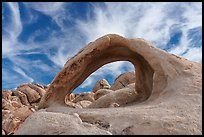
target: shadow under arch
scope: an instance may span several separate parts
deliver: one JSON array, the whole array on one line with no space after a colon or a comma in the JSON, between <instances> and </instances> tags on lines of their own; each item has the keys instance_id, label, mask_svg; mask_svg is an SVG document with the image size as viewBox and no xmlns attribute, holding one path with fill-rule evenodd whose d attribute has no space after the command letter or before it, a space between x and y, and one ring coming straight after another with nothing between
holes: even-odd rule
<instances>
[{"instance_id":1,"label":"shadow under arch","mask_svg":"<svg viewBox=\"0 0 204 137\"><path fill-rule=\"evenodd\" d=\"M136 79L135 89L138 95L135 99L140 102L146 100L151 95L153 86L153 76L155 72L162 69L156 70L156 69L160 68L158 64L157 68L153 67L155 65L155 61L149 62L150 58L152 58L151 49L154 53L154 47L149 43L142 39L127 39L115 34L110 34L102 37L93 42L89 43L87 46L77 53L74 57L67 61L63 68L57 75L52 82L47 92L43 97L40 103L39 108L45 108L50 106L59 105L65 105L64 99L67 94L71 94L73 90L77 87L92 73L98 69L102 66L109 63L117 61L128 61L132 63L136 69L137 65L137 71L135 71ZM164 80L161 76L160 82Z\"/></svg>"}]
</instances>

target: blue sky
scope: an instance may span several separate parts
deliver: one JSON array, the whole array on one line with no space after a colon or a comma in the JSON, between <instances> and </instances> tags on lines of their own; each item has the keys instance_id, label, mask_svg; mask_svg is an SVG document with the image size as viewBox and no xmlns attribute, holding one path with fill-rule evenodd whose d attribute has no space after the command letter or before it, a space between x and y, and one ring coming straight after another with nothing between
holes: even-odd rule
<instances>
[{"instance_id":1,"label":"blue sky","mask_svg":"<svg viewBox=\"0 0 204 137\"><path fill-rule=\"evenodd\" d=\"M13 89L23 83L37 83L45 85L49 84L60 70L69 58L73 56L88 43L106 34L114 33L129 38L143 38L151 42L157 47L165 50L171 53L182 56L192 61L202 63L202 4L198 2L190 3L176 3L170 2L146 3L142 2L116 3L76 2L61 2L57 3L45 2L27 2L14 3L4 2L2 4L2 85L3 89ZM74 92L90 91L97 80L105 78L112 84L115 78L122 73L129 71L134 71L134 67L130 62L120 61L105 65L89 76Z\"/></svg>"}]
</instances>

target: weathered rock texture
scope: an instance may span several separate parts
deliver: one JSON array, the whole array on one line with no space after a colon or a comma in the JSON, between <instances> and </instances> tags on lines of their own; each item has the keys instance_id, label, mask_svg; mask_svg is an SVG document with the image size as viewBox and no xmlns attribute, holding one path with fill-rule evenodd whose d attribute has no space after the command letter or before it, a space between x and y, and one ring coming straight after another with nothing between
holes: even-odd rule
<instances>
[{"instance_id":1,"label":"weathered rock texture","mask_svg":"<svg viewBox=\"0 0 204 137\"><path fill-rule=\"evenodd\" d=\"M98 91L100 89L109 89L110 87L109 83L107 83L109 82L104 79L101 80L98 80L93 88L92 92L94 92L94 93Z\"/></svg>"},{"instance_id":2,"label":"weathered rock texture","mask_svg":"<svg viewBox=\"0 0 204 137\"><path fill-rule=\"evenodd\" d=\"M122 74L117 77L114 82L110 89L113 90L115 90L123 88L132 83L135 83L135 72L128 72L123 74Z\"/></svg>"},{"instance_id":3,"label":"weathered rock texture","mask_svg":"<svg viewBox=\"0 0 204 137\"><path fill-rule=\"evenodd\" d=\"M95 41L96 42L91 43L83 49L75 56L67 62L62 70L58 74L49 86L48 91L43 98L41 103L41 107L47 107L53 105L65 105L64 100L66 95L69 94L78 86L93 72L102 66L106 64L111 62L124 60L125 61L129 61L137 67L135 88L137 93L135 100L140 101L140 102L145 100L149 97L151 93L155 93L158 91L162 91L166 84L167 79L165 70L162 67L162 60L159 58L167 56L166 52L159 50L155 48L149 43L142 39L127 39L117 35L107 35L100 38ZM154 84L153 81L153 73L154 75L154 79L157 79L156 85L164 85L162 86L154 86L154 90L152 88ZM174 60L178 59L175 56L173 59ZM168 65L172 65L167 60ZM158 57L158 51L161 55Z\"/></svg>"},{"instance_id":4,"label":"weathered rock texture","mask_svg":"<svg viewBox=\"0 0 204 137\"><path fill-rule=\"evenodd\" d=\"M45 94L46 91L40 87L35 85L36 84L22 84L24 85L20 85L16 90L2 90L2 134L9 135L14 134L21 125L25 120L28 116L30 116L33 112L37 110L37 106L39 102L41 97Z\"/></svg>"},{"instance_id":5,"label":"weathered rock texture","mask_svg":"<svg viewBox=\"0 0 204 137\"><path fill-rule=\"evenodd\" d=\"M96 134L103 135L111 135L111 133L96 126L95 125L84 122L80 119L79 115L75 113L71 114L62 114L50 112L39 112L41 111L34 113L31 117L27 118L30 119L24 123L20 129L16 132L16 135L20 135L24 134L31 135L44 135L42 134L51 135L55 134L60 135L68 135L66 134L73 135L92 135ZM41 125L41 128L39 128L39 125ZM26 131L23 129L27 129Z\"/></svg>"},{"instance_id":6,"label":"weathered rock texture","mask_svg":"<svg viewBox=\"0 0 204 137\"><path fill-rule=\"evenodd\" d=\"M93 102L94 100L94 93L92 92L85 92L83 93L82 93L74 98L72 102L76 103L80 101L87 100Z\"/></svg>"},{"instance_id":7,"label":"weathered rock texture","mask_svg":"<svg viewBox=\"0 0 204 137\"><path fill-rule=\"evenodd\" d=\"M135 101L135 96L137 96L137 93L135 91L135 87L136 86L132 85L129 87L120 89L109 93L101 97L88 106L90 108L102 108L109 107L114 104L112 103L116 103L120 106L122 106Z\"/></svg>"},{"instance_id":8,"label":"weathered rock texture","mask_svg":"<svg viewBox=\"0 0 204 137\"><path fill-rule=\"evenodd\" d=\"M96 100L105 95L114 91L107 89L99 89L94 95L94 99Z\"/></svg>"},{"instance_id":9,"label":"weathered rock texture","mask_svg":"<svg viewBox=\"0 0 204 137\"><path fill-rule=\"evenodd\" d=\"M132 134L202 134L202 65L153 47L152 44L142 39L129 39L116 35L106 35L89 44L75 56L69 60L51 83L47 91L40 104L40 108L46 108L46 112L37 112L25 121L25 122L15 134L106 134L106 133L127 135ZM70 108L65 105L65 96L70 93L78 86L93 72L105 64L115 61L130 61L136 67L135 74L135 84L131 84L123 88L105 95L96 100L85 109ZM88 123L108 132L101 132L97 129L91 130L87 133L84 127L84 122ZM78 120L71 117L74 112L79 115ZM81 118L82 123L78 122Z\"/></svg>"}]
</instances>

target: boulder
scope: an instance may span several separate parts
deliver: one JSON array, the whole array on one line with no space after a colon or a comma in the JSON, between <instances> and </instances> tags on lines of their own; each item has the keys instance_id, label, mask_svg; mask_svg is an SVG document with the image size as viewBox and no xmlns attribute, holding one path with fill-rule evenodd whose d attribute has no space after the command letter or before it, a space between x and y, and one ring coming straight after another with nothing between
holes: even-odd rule
<instances>
[{"instance_id":1,"label":"boulder","mask_svg":"<svg viewBox=\"0 0 204 137\"><path fill-rule=\"evenodd\" d=\"M113 92L111 92L106 95L101 97L97 100L95 100L92 104L87 107L90 108L99 108L112 107L115 105L113 104L118 104L118 106L123 106L129 103L131 103L135 101L137 101L137 95L138 95L136 91L135 92L135 88L134 85L131 85L125 88L120 89Z\"/></svg>"},{"instance_id":2,"label":"boulder","mask_svg":"<svg viewBox=\"0 0 204 137\"><path fill-rule=\"evenodd\" d=\"M109 89L111 87L109 83L107 83L109 82L104 79L100 80L98 80L93 88L92 92L94 92L94 93L98 91L96 90L103 89Z\"/></svg>"},{"instance_id":3,"label":"boulder","mask_svg":"<svg viewBox=\"0 0 204 137\"><path fill-rule=\"evenodd\" d=\"M92 102L87 100L82 100L84 101L79 101L75 104L79 104L82 108L85 108L89 106Z\"/></svg>"},{"instance_id":4,"label":"boulder","mask_svg":"<svg viewBox=\"0 0 204 137\"><path fill-rule=\"evenodd\" d=\"M2 127L6 134L9 135L13 134L15 131L16 133L16 131L18 128L21 122L19 119L11 117L8 118L3 120L2 125Z\"/></svg>"},{"instance_id":5,"label":"boulder","mask_svg":"<svg viewBox=\"0 0 204 137\"><path fill-rule=\"evenodd\" d=\"M74 103L68 100L67 99L65 103L68 107L75 108L82 108L82 106L76 103Z\"/></svg>"},{"instance_id":6,"label":"boulder","mask_svg":"<svg viewBox=\"0 0 204 137\"><path fill-rule=\"evenodd\" d=\"M11 105L16 109L20 108L22 105L22 104L16 101L11 101Z\"/></svg>"},{"instance_id":7,"label":"boulder","mask_svg":"<svg viewBox=\"0 0 204 137\"><path fill-rule=\"evenodd\" d=\"M180 135L184 134L193 135L202 135L202 64L191 61L179 56L172 54L166 52L153 46L150 42L140 38L126 38L113 34L104 36L89 44L84 48L75 56L68 61L54 79L50 85L48 90L42 99L40 107L46 112L40 115L37 111L38 116L31 115L25 122L19 130L18 134L104 134L108 132L118 135L131 135L129 134L139 135L143 134L148 135ZM93 102L85 109L74 109L65 107L64 97L69 94L97 69L108 63L123 60L129 61L135 66L136 70L135 79L135 84L117 90L101 97ZM111 105L116 103L121 106L108 108ZM104 128L105 132L101 132L96 128ZM76 112L79 116L69 116ZM95 128L94 123L98 123L99 127ZM90 127L87 132L86 126ZM102 109L99 107L107 107Z\"/></svg>"},{"instance_id":8,"label":"boulder","mask_svg":"<svg viewBox=\"0 0 204 137\"><path fill-rule=\"evenodd\" d=\"M54 113L50 112L43 112L39 111L35 113L34 113L27 119L25 121L15 134L16 135L97 135L111 135L111 133L105 130L101 129L96 126L92 124L87 123L82 121L77 113L71 114Z\"/></svg>"},{"instance_id":9,"label":"boulder","mask_svg":"<svg viewBox=\"0 0 204 137\"><path fill-rule=\"evenodd\" d=\"M16 109L15 108L14 105L13 107L10 100L8 100L2 99L2 107L4 110L8 110L12 111Z\"/></svg>"},{"instance_id":10,"label":"boulder","mask_svg":"<svg viewBox=\"0 0 204 137\"><path fill-rule=\"evenodd\" d=\"M21 119L19 120L23 121L34 112L32 111L31 111L29 107L24 105L22 106L15 111L13 113L13 117L16 118Z\"/></svg>"},{"instance_id":11,"label":"boulder","mask_svg":"<svg viewBox=\"0 0 204 137\"><path fill-rule=\"evenodd\" d=\"M107 89L99 89L99 90L95 92L94 96L95 100L96 100L105 95L111 92L113 92L113 90Z\"/></svg>"},{"instance_id":12,"label":"boulder","mask_svg":"<svg viewBox=\"0 0 204 137\"><path fill-rule=\"evenodd\" d=\"M20 86L16 89L24 93L25 95L26 93L26 95L30 104L31 103L39 102L41 97L38 92L34 90L27 85L22 85Z\"/></svg>"},{"instance_id":13,"label":"boulder","mask_svg":"<svg viewBox=\"0 0 204 137\"><path fill-rule=\"evenodd\" d=\"M29 87L34 90L38 92L41 97L46 93L46 91L43 86L39 86L39 83L38 85L32 84L28 84Z\"/></svg>"},{"instance_id":14,"label":"boulder","mask_svg":"<svg viewBox=\"0 0 204 137\"><path fill-rule=\"evenodd\" d=\"M5 131L2 129L2 135L6 135Z\"/></svg>"},{"instance_id":15,"label":"boulder","mask_svg":"<svg viewBox=\"0 0 204 137\"><path fill-rule=\"evenodd\" d=\"M2 98L2 107L4 110L8 102L6 99Z\"/></svg>"},{"instance_id":16,"label":"boulder","mask_svg":"<svg viewBox=\"0 0 204 137\"><path fill-rule=\"evenodd\" d=\"M10 101L15 101L21 104L22 104L20 98L17 96L11 96L10 99Z\"/></svg>"},{"instance_id":17,"label":"boulder","mask_svg":"<svg viewBox=\"0 0 204 137\"><path fill-rule=\"evenodd\" d=\"M94 100L94 93L92 92L84 92L79 95L75 97L77 98L73 98L75 99L71 102L77 103L75 102L86 100L93 102Z\"/></svg>"},{"instance_id":18,"label":"boulder","mask_svg":"<svg viewBox=\"0 0 204 137\"><path fill-rule=\"evenodd\" d=\"M2 121L6 119L11 115L11 111L9 110L2 109Z\"/></svg>"},{"instance_id":19,"label":"boulder","mask_svg":"<svg viewBox=\"0 0 204 137\"><path fill-rule=\"evenodd\" d=\"M12 90L2 90L2 98L9 100L12 94Z\"/></svg>"},{"instance_id":20,"label":"boulder","mask_svg":"<svg viewBox=\"0 0 204 137\"><path fill-rule=\"evenodd\" d=\"M28 101L26 94L25 94L22 92L18 90L14 90L13 93L14 95L20 98L22 104L25 105L29 106L30 104Z\"/></svg>"},{"instance_id":21,"label":"boulder","mask_svg":"<svg viewBox=\"0 0 204 137\"><path fill-rule=\"evenodd\" d=\"M113 90L117 90L123 88L132 83L135 83L136 79L135 78L135 72L128 72L124 73L118 76L115 80L113 84L110 89Z\"/></svg>"},{"instance_id":22,"label":"boulder","mask_svg":"<svg viewBox=\"0 0 204 137\"><path fill-rule=\"evenodd\" d=\"M72 94L67 94L65 98L65 102L68 101L73 101L76 96L75 94L71 93Z\"/></svg>"}]
</instances>

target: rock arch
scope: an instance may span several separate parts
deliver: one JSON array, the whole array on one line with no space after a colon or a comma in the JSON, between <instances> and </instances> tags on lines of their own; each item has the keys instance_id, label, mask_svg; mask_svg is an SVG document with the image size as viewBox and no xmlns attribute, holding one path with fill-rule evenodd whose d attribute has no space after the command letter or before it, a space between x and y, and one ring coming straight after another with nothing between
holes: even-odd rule
<instances>
[{"instance_id":1,"label":"rock arch","mask_svg":"<svg viewBox=\"0 0 204 137\"><path fill-rule=\"evenodd\" d=\"M173 57L169 54L162 50L153 47L151 43L139 38L133 39L128 39L115 34L110 34L102 37L93 42L89 43L87 46L77 53L74 57L67 61L63 68L57 75L51 83L47 92L41 101L39 108L44 108L55 105L64 105L64 99L67 94L71 94L74 89L78 86L92 73L105 64L117 61L128 61L132 63L137 69L135 74L136 76L135 89L137 93L135 100L140 102L148 99L149 100L153 99L159 95L163 90L166 87L168 78L174 77L174 75L177 75L178 71L175 67L178 57ZM173 71L175 72L170 75L169 71ZM167 61L171 57L171 63ZM163 69L168 65L169 69Z\"/></svg>"}]
</instances>

